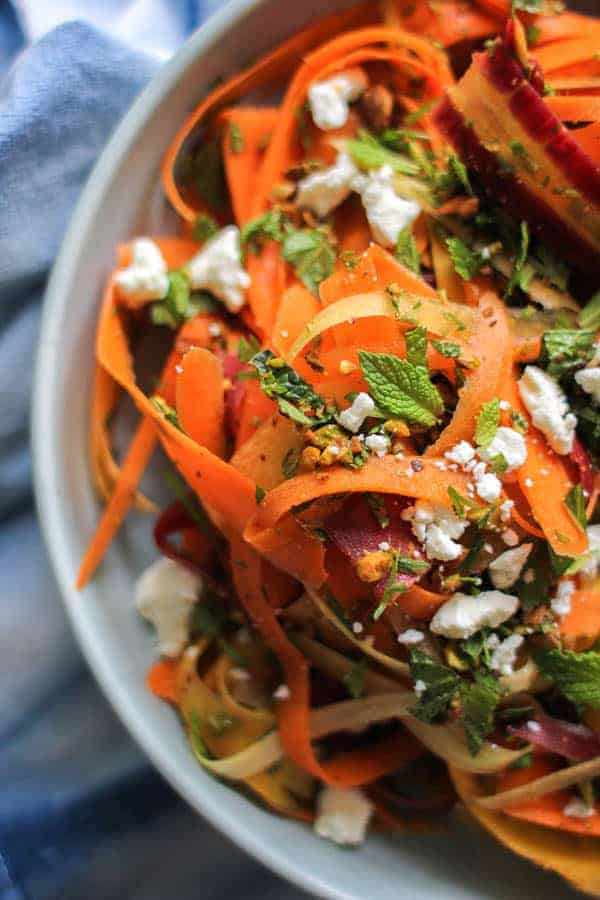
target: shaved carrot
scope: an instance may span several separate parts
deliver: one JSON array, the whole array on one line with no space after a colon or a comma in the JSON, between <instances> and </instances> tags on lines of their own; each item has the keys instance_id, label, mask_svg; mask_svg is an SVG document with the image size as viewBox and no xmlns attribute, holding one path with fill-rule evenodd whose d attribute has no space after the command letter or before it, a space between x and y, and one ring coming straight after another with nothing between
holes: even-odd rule
<instances>
[{"instance_id":1,"label":"shaved carrot","mask_svg":"<svg viewBox=\"0 0 600 900\"><path fill-rule=\"evenodd\" d=\"M193 348L182 357L176 384L176 409L180 423L184 431L195 441L219 456L223 456L225 439L223 424L224 411L223 368L221 362L208 350L201 348Z\"/></svg>"},{"instance_id":2,"label":"shaved carrot","mask_svg":"<svg viewBox=\"0 0 600 900\"><path fill-rule=\"evenodd\" d=\"M585 95L578 96L574 95L556 95L545 98L548 105L552 111L564 122L596 122L600 120L600 97Z\"/></svg>"},{"instance_id":3,"label":"shaved carrot","mask_svg":"<svg viewBox=\"0 0 600 900\"><path fill-rule=\"evenodd\" d=\"M285 356L307 323L316 315L320 308L320 304L315 296L300 284L294 284L283 293L278 307L273 329L271 344L274 350L281 356Z\"/></svg>"},{"instance_id":4,"label":"shaved carrot","mask_svg":"<svg viewBox=\"0 0 600 900\"><path fill-rule=\"evenodd\" d=\"M267 142L278 118L278 109L267 107L239 107L224 111L219 117L227 126L223 131L223 158L228 187L235 219L238 225L244 225L251 217L253 198L253 185Z\"/></svg>"},{"instance_id":5,"label":"shaved carrot","mask_svg":"<svg viewBox=\"0 0 600 900\"><path fill-rule=\"evenodd\" d=\"M346 297L382 289L391 284L396 284L399 288L433 299L439 299L436 291L420 278L403 266L389 253L378 245L371 245L359 259L355 268L342 268L321 283L319 291L320 297L324 305L328 305Z\"/></svg>"},{"instance_id":6,"label":"shaved carrot","mask_svg":"<svg viewBox=\"0 0 600 900\"><path fill-rule=\"evenodd\" d=\"M569 613L560 620L559 629L563 640L570 646L577 650L589 649L600 636L600 590L576 590L572 596L571 601L571 607Z\"/></svg>"},{"instance_id":7,"label":"shaved carrot","mask_svg":"<svg viewBox=\"0 0 600 900\"><path fill-rule=\"evenodd\" d=\"M147 674L147 686L154 695L163 700L176 704L178 700L177 685L177 675L178 663L173 660L168 660L162 659L152 665Z\"/></svg>"}]
</instances>

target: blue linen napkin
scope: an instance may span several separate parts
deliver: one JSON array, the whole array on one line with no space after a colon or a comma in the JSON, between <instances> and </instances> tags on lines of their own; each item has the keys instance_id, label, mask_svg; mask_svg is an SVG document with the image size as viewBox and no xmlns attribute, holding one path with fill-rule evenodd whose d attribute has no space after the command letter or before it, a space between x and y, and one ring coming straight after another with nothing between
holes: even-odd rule
<instances>
[{"instance_id":1,"label":"blue linen napkin","mask_svg":"<svg viewBox=\"0 0 600 900\"><path fill-rule=\"evenodd\" d=\"M302 896L236 849L188 809L156 773L125 732L94 683L74 643L49 568L32 507L28 429L31 371L36 348L40 302L47 276L80 189L115 124L160 63L210 11L210 4L197 0L41 0L0 0L0 682L0 897L4 900L129 900L238 898Z\"/></svg>"}]
</instances>

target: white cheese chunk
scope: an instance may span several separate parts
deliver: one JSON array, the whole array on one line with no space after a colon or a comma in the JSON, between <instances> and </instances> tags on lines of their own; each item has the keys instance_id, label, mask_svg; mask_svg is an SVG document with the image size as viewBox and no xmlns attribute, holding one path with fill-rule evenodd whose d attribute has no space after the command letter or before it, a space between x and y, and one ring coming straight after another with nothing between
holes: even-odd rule
<instances>
[{"instance_id":1,"label":"white cheese chunk","mask_svg":"<svg viewBox=\"0 0 600 900\"><path fill-rule=\"evenodd\" d=\"M202 591L202 578L176 561L161 557L149 566L138 578L135 590L135 601L138 612L155 626L161 654L170 657L178 656L187 644L189 616Z\"/></svg>"},{"instance_id":2,"label":"white cheese chunk","mask_svg":"<svg viewBox=\"0 0 600 900\"><path fill-rule=\"evenodd\" d=\"M497 430L491 443L484 449L480 449L480 456L487 461L492 461L497 455L502 455L507 465L506 472L510 472L522 466L526 460L527 454L527 449L525 441L522 435L514 429L508 427L500 426Z\"/></svg>"},{"instance_id":3,"label":"white cheese chunk","mask_svg":"<svg viewBox=\"0 0 600 900\"><path fill-rule=\"evenodd\" d=\"M533 423L546 437L550 446L557 454L562 455L570 453L572 449L577 421L575 416L570 412L567 399L563 391L556 381L540 368L530 365L525 368L518 385L521 398L532 418Z\"/></svg>"},{"instance_id":4,"label":"white cheese chunk","mask_svg":"<svg viewBox=\"0 0 600 900\"><path fill-rule=\"evenodd\" d=\"M408 646L417 644L422 642L425 636L422 631L415 629L408 629L397 635L397 641L401 644Z\"/></svg>"},{"instance_id":5,"label":"white cheese chunk","mask_svg":"<svg viewBox=\"0 0 600 900\"><path fill-rule=\"evenodd\" d=\"M514 670L514 666L517 659L518 651L524 642L524 637L518 634L514 634L499 642L493 651L490 661L491 670L499 672L502 675L510 675Z\"/></svg>"},{"instance_id":6,"label":"white cheese chunk","mask_svg":"<svg viewBox=\"0 0 600 900\"><path fill-rule=\"evenodd\" d=\"M496 590L482 592L475 596L464 594L459 592L439 608L430 623L430 630L435 633L449 638L466 639L484 627L495 628L513 616L519 607L519 599L515 596Z\"/></svg>"},{"instance_id":7,"label":"white cheese chunk","mask_svg":"<svg viewBox=\"0 0 600 900\"><path fill-rule=\"evenodd\" d=\"M582 389L591 396L596 405L600 405L600 367L594 367L592 368L585 368L575 373L575 380Z\"/></svg>"},{"instance_id":8,"label":"white cheese chunk","mask_svg":"<svg viewBox=\"0 0 600 900\"><path fill-rule=\"evenodd\" d=\"M600 567L600 524L588 526L587 530L589 559L585 563L579 571L585 580L594 580L598 575Z\"/></svg>"},{"instance_id":9,"label":"white cheese chunk","mask_svg":"<svg viewBox=\"0 0 600 900\"><path fill-rule=\"evenodd\" d=\"M477 494L483 501L491 503L498 499L502 490L502 486L500 481L497 476L491 473L484 473L477 478L475 484Z\"/></svg>"},{"instance_id":10,"label":"white cheese chunk","mask_svg":"<svg viewBox=\"0 0 600 900\"><path fill-rule=\"evenodd\" d=\"M245 303L245 291L250 285L250 277L241 265L240 238L239 229L232 225L222 229L208 241L204 245L187 264L192 290L204 289L212 293L223 302L230 312L237 313Z\"/></svg>"},{"instance_id":11,"label":"white cheese chunk","mask_svg":"<svg viewBox=\"0 0 600 900\"><path fill-rule=\"evenodd\" d=\"M393 169L386 165L367 174L357 175L353 180L353 188L360 196L374 240L385 247L394 246L402 229L411 225L420 213L420 206L412 200L403 199L396 194L393 184Z\"/></svg>"},{"instance_id":12,"label":"white cheese chunk","mask_svg":"<svg viewBox=\"0 0 600 900\"><path fill-rule=\"evenodd\" d=\"M374 402L370 395L364 392L360 392L355 398L349 408L339 413L338 418L340 425L353 433L357 433L360 429L365 421L374 411L376 407Z\"/></svg>"},{"instance_id":13,"label":"white cheese chunk","mask_svg":"<svg viewBox=\"0 0 600 900\"><path fill-rule=\"evenodd\" d=\"M321 836L343 846L356 846L364 842L368 824L373 814L374 808L370 800L357 788L345 789L327 786L320 791L317 803L317 815L314 825L315 831Z\"/></svg>"},{"instance_id":14,"label":"white cheese chunk","mask_svg":"<svg viewBox=\"0 0 600 900\"><path fill-rule=\"evenodd\" d=\"M343 127L347 123L349 112L349 104L359 98L367 87L367 80L363 71L357 68L343 72L321 81L311 84L308 89L308 102L312 117L316 126L322 130L331 130Z\"/></svg>"},{"instance_id":15,"label":"white cheese chunk","mask_svg":"<svg viewBox=\"0 0 600 900\"><path fill-rule=\"evenodd\" d=\"M296 202L298 206L310 209L321 218L325 217L345 200L350 193L353 179L358 174L358 170L347 153L339 152L335 164L327 168L315 172L300 180L297 187Z\"/></svg>"},{"instance_id":16,"label":"white cheese chunk","mask_svg":"<svg viewBox=\"0 0 600 900\"><path fill-rule=\"evenodd\" d=\"M389 438L385 435L376 434L374 435L370 435L365 438L365 445L380 458L385 456L390 446Z\"/></svg>"},{"instance_id":17,"label":"white cheese chunk","mask_svg":"<svg viewBox=\"0 0 600 900\"><path fill-rule=\"evenodd\" d=\"M490 564L488 569L490 578L494 587L503 590L510 587L518 580L533 547L532 543L527 543L504 552L494 560Z\"/></svg>"},{"instance_id":18,"label":"white cheese chunk","mask_svg":"<svg viewBox=\"0 0 600 900\"><path fill-rule=\"evenodd\" d=\"M588 806L582 798L578 797L574 797L567 803L563 809L563 815L573 818L588 818L594 815L595 810L593 806Z\"/></svg>"},{"instance_id":19,"label":"white cheese chunk","mask_svg":"<svg viewBox=\"0 0 600 900\"><path fill-rule=\"evenodd\" d=\"M561 618L567 616L571 610L572 597L575 590L575 585L573 581L569 579L561 579L558 584L555 595L550 602L551 608L555 615Z\"/></svg>"},{"instance_id":20,"label":"white cheese chunk","mask_svg":"<svg viewBox=\"0 0 600 900\"><path fill-rule=\"evenodd\" d=\"M462 467L472 461L475 455L475 448L469 442L462 440L443 455L452 462Z\"/></svg>"},{"instance_id":21,"label":"white cheese chunk","mask_svg":"<svg viewBox=\"0 0 600 900\"><path fill-rule=\"evenodd\" d=\"M410 510L403 514L403 518L411 521L413 533L424 546L426 555L430 559L435 559L443 561L450 561L456 559L461 555L463 548L457 541L463 534L468 525L466 521L459 519L450 508L437 504L431 504L427 502L419 502Z\"/></svg>"},{"instance_id":22,"label":"white cheese chunk","mask_svg":"<svg viewBox=\"0 0 600 900\"><path fill-rule=\"evenodd\" d=\"M160 300L166 296L169 286L166 262L158 245L149 238L142 237L133 240L131 246L132 260L129 266L116 272L114 278L114 282L122 298L130 305L135 307L151 301Z\"/></svg>"}]
</instances>

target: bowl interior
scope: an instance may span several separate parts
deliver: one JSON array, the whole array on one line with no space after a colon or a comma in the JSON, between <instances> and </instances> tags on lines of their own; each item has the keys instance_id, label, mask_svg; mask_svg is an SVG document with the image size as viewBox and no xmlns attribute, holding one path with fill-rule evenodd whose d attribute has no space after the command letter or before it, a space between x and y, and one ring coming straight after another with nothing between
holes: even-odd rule
<instances>
[{"instance_id":1,"label":"bowl interior","mask_svg":"<svg viewBox=\"0 0 600 900\"><path fill-rule=\"evenodd\" d=\"M181 122L215 77L237 69L319 14L347 5L333 0L305 0L300 4L283 4L277 0L240 0L230 3L202 29L159 74L127 115L99 162L82 197L48 287L41 334L34 403L34 457L39 511L51 557L76 634L90 665L121 718L162 773L192 806L248 851L280 873L321 896L344 898L439 898L441 890L448 900L512 897L521 900L550 891L555 900L572 897L572 891L555 878L514 857L458 816L449 831L428 835L404 835L394 838L372 837L360 851L346 852L315 837L309 829L280 819L264 811L231 788L208 777L195 763L174 713L144 689L145 673L154 656L152 636L133 610L132 589L135 576L154 555L148 518L134 514L110 551L98 577L81 596L74 590L75 571L99 513L87 461L87 442L93 362L94 331L102 282L112 266L116 243L138 233L169 231L171 219L158 187L158 167L165 149Z\"/></svg>"}]
</instances>

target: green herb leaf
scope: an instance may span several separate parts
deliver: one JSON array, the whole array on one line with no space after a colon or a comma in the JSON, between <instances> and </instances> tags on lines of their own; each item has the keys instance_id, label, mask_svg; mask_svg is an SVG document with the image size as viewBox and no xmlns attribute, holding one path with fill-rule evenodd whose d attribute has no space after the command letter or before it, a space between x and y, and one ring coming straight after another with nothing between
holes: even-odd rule
<instances>
[{"instance_id":1,"label":"green herb leaf","mask_svg":"<svg viewBox=\"0 0 600 900\"><path fill-rule=\"evenodd\" d=\"M523 435L528 432L529 424L524 414L519 411L512 410L510 414L511 422L513 428Z\"/></svg>"},{"instance_id":2,"label":"green herb leaf","mask_svg":"<svg viewBox=\"0 0 600 900\"><path fill-rule=\"evenodd\" d=\"M182 432L183 430L180 424L176 410L168 404L160 396L154 396L150 398L150 402L154 407L164 418L168 422Z\"/></svg>"},{"instance_id":3,"label":"green herb leaf","mask_svg":"<svg viewBox=\"0 0 600 900\"><path fill-rule=\"evenodd\" d=\"M422 325L407 332L405 336L407 356L408 361L414 366L427 367L427 330Z\"/></svg>"},{"instance_id":4,"label":"green herb leaf","mask_svg":"<svg viewBox=\"0 0 600 900\"><path fill-rule=\"evenodd\" d=\"M581 311L579 315L579 323L582 328L596 331L600 329L600 291L597 291Z\"/></svg>"},{"instance_id":5,"label":"green herb leaf","mask_svg":"<svg viewBox=\"0 0 600 900\"><path fill-rule=\"evenodd\" d=\"M409 361L384 353L375 353L360 350L359 355L361 368L376 403L383 411L393 416L429 427L435 425L444 408L441 396L431 381L426 367L412 365Z\"/></svg>"},{"instance_id":6,"label":"green herb leaf","mask_svg":"<svg viewBox=\"0 0 600 900\"><path fill-rule=\"evenodd\" d=\"M456 358L460 357L461 349L459 345L449 341L439 340L432 341L433 348L442 355L448 358Z\"/></svg>"},{"instance_id":7,"label":"green herb leaf","mask_svg":"<svg viewBox=\"0 0 600 900\"><path fill-rule=\"evenodd\" d=\"M470 753L474 756L480 751L483 742L494 726L494 713L499 701L501 691L499 683L494 676L476 670L473 683L463 681L460 686L460 693L463 716L463 723Z\"/></svg>"},{"instance_id":8,"label":"green herb leaf","mask_svg":"<svg viewBox=\"0 0 600 900\"><path fill-rule=\"evenodd\" d=\"M476 425L475 437L477 445L484 449L492 442L499 426L500 416L499 400L496 398L484 404L477 418Z\"/></svg>"},{"instance_id":9,"label":"green herb leaf","mask_svg":"<svg viewBox=\"0 0 600 900\"><path fill-rule=\"evenodd\" d=\"M473 250L463 241L459 238L455 237L447 238L446 243L455 269L462 279L466 281L470 281L478 274L485 263L485 261L481 253Z\"/></svg>"},{"instance_id":10,"label":"green herb leaf","mask_svg":"<svg viewBox=\"0 0 600 900\"><path fill-rule=\"evenodd\" d=\"M365 689L364 680L364 676L368 666L368 659L364 657L353 664L351 669L343 677L343 682L352 698L357 699L363 696Z\"/></svg>"},{"instance_id":11,"label":"green herb leaf","mask_svg":"<svg viewBox=\"0 0 600 900\"><path fill-rule=\"evenodd\" d=\"M283 213L277 209L271 209L262 215L248 222L242 227L240 235L240 244L254 254L258 254L262 241L270 239L277 241L283 240L284 233L283 229L284 219Z\"/></svg>"},{"instance_id":12,"label":"green herb leaf","mask_svg":"<svg viewBox=\"0 0 600 900\"><path fill-rule=\"evenodd\" d=\"M531 24L526 27L526 37L528 46L534 46L537 42L540 36L540 29L536 26Z\"/></svg>"},{"instance_id":13,"label":"green herb leaf","mask_svg":"<svg viewBox=\"0 0 600 900\"><path fill-rule=\"evenodd\" d=\"M277 402L281 413L301 425L311 427L326 424L334 420L335 409L328 404L323 397L314 391L310 385L279 357L274 356L271 350L262 350L254 356L250 362L256 369L259 375L261 388L266 395Z\"/></svg>"},{"instance_id":14,"label":"green herb leaf","mask_svg":"<svg viewBox=\"0 0 600 900\"><path fill-rule=\"evenodd\" d=\"M570 511L575 519L585 531L587 527L586 503L581 484L577 484L570 489L565 498L565 502Z\"/></svg>"},{"instance_id":15,"label":"green herb leaf","mask_svg":"<svg viewBox=\"0 0 600 900\"><path fill-rule=\"evenodd\" d=\"M249 363L252 359L260 350L260 344L256 337L252 334L249 334L247 338L244 336L240 337L238 344L237 353L239 361L245 364Z\"/></svg>"},{"instance_id":16,"label":"green herb leaf","mask_svg":"<svg viewBox=\"0 0 600 900\"><path fill-rule=\"evenodd\" d=\"M592 651L579 653L565 650L552 649L541 651L535 655L535 661L541 673L553 682L560 693L581 710L585 707L600 708L600 653Z\"/></svg>"},{"instance_id":17,"label":"green herb leaf","mask_svg":"<svg viewBox=\"0 0 600 900\"><path fill-rule=\"evenodd\" d=\"M192 229L192 235L195 241L206 242L219 231L219 226L216 220L212 216L207 213L200 213L195 220Z\"/></svg>"},{"instance_id":18,"label":"green herb leaf","mask_svg":"<svg viewBox=\"0 0 600 900\"><path fill-rule=\"evenodd\" d=\"M543 345L541 361L548 374L559 380L570 374L590 361L595 351L595 332L591 330L563 329L547 330L543 337Z\"/></svg>"},{"instance_id":19,"label":"green herb leaf","mask_svg":"<svg viewBox=\"0 0 600 900\"><path fill-rule=\"evenodd\" d=\"M410 159L389 149L381 143L367 131L361 130L356 138L345 140L345 148L356 164L365 169L380 168L385 165L389 165L396 172L406 175L413 176L419 174L419 166Z\"/></svg>"},{"instance_id":20,"label":"green herb leaf","mask_svg":"<svg viewBox=\"0 0 600 900\"><path fill-rule=\"evenodd\" d=\"M519 141L515 140L510 142L511 153L516 160L518 164L528 172L533 172L537 169L537 165L531 158L525 146Z\"/></svg>"},{"instance_id":21,"label":"green herb leaf","mask_svg":"<svg viewBox=\"0 0 600 900\"><path fill-rule=\"evenodd\" d=\"M517 286L526 291L531 275L525 276L524 269L528 254L530 237L527 222L521 220L520 227L520 238L519 247L514 259L512 272L504 293L504 299L508 299L512 294L514 290Z\"/></svg>"},{"instance_id":22,"label":"green herb leaf","mask_svg":"<svg viewBox=\"0 0 600 900\"><path fill-rule=\"evenodd\" d=\"M301 281L312 293L317 294L320 283L333 273L336 260L336 252L331 242L328 232L324 229L288 230L283 239L282 246L282 254L284 259L291 264Z\"/></svg>"},{"instance_id":23,"label":"green herb leaf","mask_svg":"<svg viewBox=\"0 0 600 900\"><path fill-rule=\"evenodd\" d=\"M408 269L418 275L420 275L421 265L419 252L410 226L405 226L398 234L395 250L395 255L397 260Z\"/></svg>"},{"instance_id":24,"label":"green herb leaf","mask_svg":"<svg viewBox=\"0 0 600 900\"><path fill-rule=\"evenodd\" d=\"M232 122L229 128L229 144L232 153L236 154L241 153L244 149L245 143L243 133L238 123Z\"/></svg>"},{"instance_id":25,"label":"green herb leaf","mask_svg":"<svg viewBox=\"0 0 600 900\"><path fill-rule=\"evenodd\" d=\"M262 503L263 500L266 495L266 490L262 487L258 485L255 488L255 495L256 503L258 504Z\"/></svg>"},{"instance_id":26,"label":"green herb leaf","mask_svg":"<svg viewBox=\"0 0 600 900\"><path fill-rule=\"evenodd\" d=\"M420 695L417 706L410 711L422 721L430 723L446 713L459 688L460 678L449 668L437 662L433 658L419 650L413 649L410 653L410 673L415 683L420 682L425 684L425 689Z\"/></svg>"},{"instance_id":27,"label":"green herb leaf","mask_svg":"<svg viewBox=\"0 0 600 900\"><path fill-rule=\"evenodd\" d=\"M419 121L425 115L429 114L440 98L435 98L424 103L411 113L405 116L404 121L404 125L412 125Z\"/></svg>"},{"instance_id":28,"label":"green herb leaf","mask_svg":"<svg viewBox=\"0 0 600 900\"><path fill-rule=\"evenodd\" d=\"M300 450L291 446L287 451L282 461L282 473L286 479L294 477L296 473L300 458Z\"/></svg>"}]
</instances>

